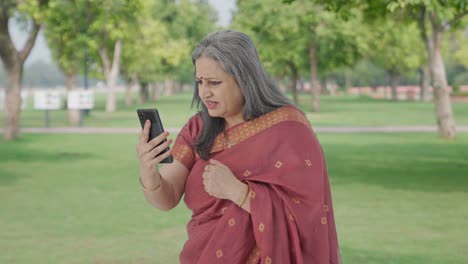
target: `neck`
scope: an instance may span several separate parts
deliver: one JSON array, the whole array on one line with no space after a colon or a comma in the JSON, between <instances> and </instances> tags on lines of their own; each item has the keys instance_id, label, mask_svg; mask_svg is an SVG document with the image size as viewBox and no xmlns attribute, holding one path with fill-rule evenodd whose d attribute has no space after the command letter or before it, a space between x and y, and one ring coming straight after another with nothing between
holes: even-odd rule
<instances>
[{"instance_id":1,"label":"neck","mask_svg":"<svg viewBox=\"0 0 468 264\"><path fill-rule=\"evenodd\" d=\"M241 114L240 116L225 118L225 129L227 129L234 126L239 124L245 121L242 116Z\"/></svg>"}]
</instances>

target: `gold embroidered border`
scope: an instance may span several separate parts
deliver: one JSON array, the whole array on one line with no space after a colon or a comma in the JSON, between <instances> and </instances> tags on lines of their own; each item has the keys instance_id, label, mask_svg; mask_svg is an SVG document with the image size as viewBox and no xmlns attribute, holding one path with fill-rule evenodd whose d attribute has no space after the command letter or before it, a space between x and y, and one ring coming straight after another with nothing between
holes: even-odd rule
<instances>
[{"instance_id":1,"label":"gold embroidered border","mask_svg":"<svg viewBox=\"0 0 468 264\"><path fill-rule=\"evenodd\" d=\"M304 115L304 114L294 107L286 106L273 111L251 121L246 122L238 127L235 128L224 133L219 134L216 138L210 153L222 151L236 144L246 140L251 137L279 123L286 121L294 121L299 122L304 124L309 128L311 127L309 122Z\"/></svg>"},{"instance_id":2,"label":"gold embroidered border","mask_svg":"<svg viewBox=\"0 0 468 264\"><path fill-rule=\"evenodd\" d=\"M194 160L195 160L192 148L184 144L177 144L173 147L172 151L173 159L177 160L183 164L187 167L193 164Z\"/></svg>"},{"instance_id":3,"label":"gold embroidered border","mask_svg":"<svg viewBox=\"0 0 468 264\"><path fill-rule=\"evenodd\" d=\"M258 264L259 262L260 252L261 254L259 247L256 245L252 250L249 255L246 261L246 264Z\"/></svg>"}]
</instances>

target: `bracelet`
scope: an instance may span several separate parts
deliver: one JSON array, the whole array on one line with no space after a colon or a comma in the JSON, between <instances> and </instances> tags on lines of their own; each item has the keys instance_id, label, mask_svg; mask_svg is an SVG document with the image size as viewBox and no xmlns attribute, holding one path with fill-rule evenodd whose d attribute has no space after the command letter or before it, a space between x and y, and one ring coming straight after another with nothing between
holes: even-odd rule
<instances>
[{"instance_id":1,"label":"bracelet","mask_svg":"<svg viewBox=\"0 0 468 264\"><path fill-rule=\"evenodd\" d=\"M250 191L250 186L247 184L248 189L247 190L245 195L242 201L239 205L239 207L243 208L242 207L246 201Z\"/></svg>"},{"instance_id":2,"label":"bracelet","mask_svg":"<svg viewBox=\"0 0 468 264\"><path fill-rule=\"evenodd\" d=\"M159 189L161 185L161 181L162 179L160 175L160 182L158 186L155 187L157 188L151 189L147 189L144 185L141 179L141 177L139 177L139 181L141 186L144 191L151 192L157 191Z\"/></svg>"}]
</instances>

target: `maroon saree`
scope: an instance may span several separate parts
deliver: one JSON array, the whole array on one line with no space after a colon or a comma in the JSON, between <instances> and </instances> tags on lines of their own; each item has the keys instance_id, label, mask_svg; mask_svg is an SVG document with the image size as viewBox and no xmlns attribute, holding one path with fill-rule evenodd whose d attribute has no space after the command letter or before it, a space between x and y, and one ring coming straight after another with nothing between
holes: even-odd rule
<instances>
[{"instance_id":1,"label":"maroon saree","mask_svg":"<svg viewBox=\"0 0 468 264\"><path fill-rule=\"evenodd\" d=\"M245 122L230 128L217 137L211 151L212 157L229 167L237 178L248 184L251 190L249 196L251 207L251 215L229 200L218 199L208 195L203 188L202 171L209 161L202 160L195 153L191 145L195 140L202 126L201 118L197 115L191 118L179 134L173 149L174 157L191 171L186 181L184 201L193 214L187 226L188 238L180 255L180 262L184 264L189 263L209 264L214 263L273 263L284 264L293 263L338 264L340 259L329 183L324 156L320 145L309 123L301 111L290 105L278 109L254 120Z\"/></svg>"}]
</instances>

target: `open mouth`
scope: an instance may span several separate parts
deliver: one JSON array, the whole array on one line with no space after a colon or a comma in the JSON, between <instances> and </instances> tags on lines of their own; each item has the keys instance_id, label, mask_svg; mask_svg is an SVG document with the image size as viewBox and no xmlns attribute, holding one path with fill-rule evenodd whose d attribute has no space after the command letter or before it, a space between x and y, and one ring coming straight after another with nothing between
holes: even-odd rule
<instances>
[{"instance_id":1,"label":"open mouth","mask_svg":"<svg viewBox=\"0 0 468 264\"><path fill-rule=\"evenodd\" d=\"M214 101L207 100L204 102L205 104L208 109L214 109L217 105L218 103Z\"/></svg>"}]
</instances>

